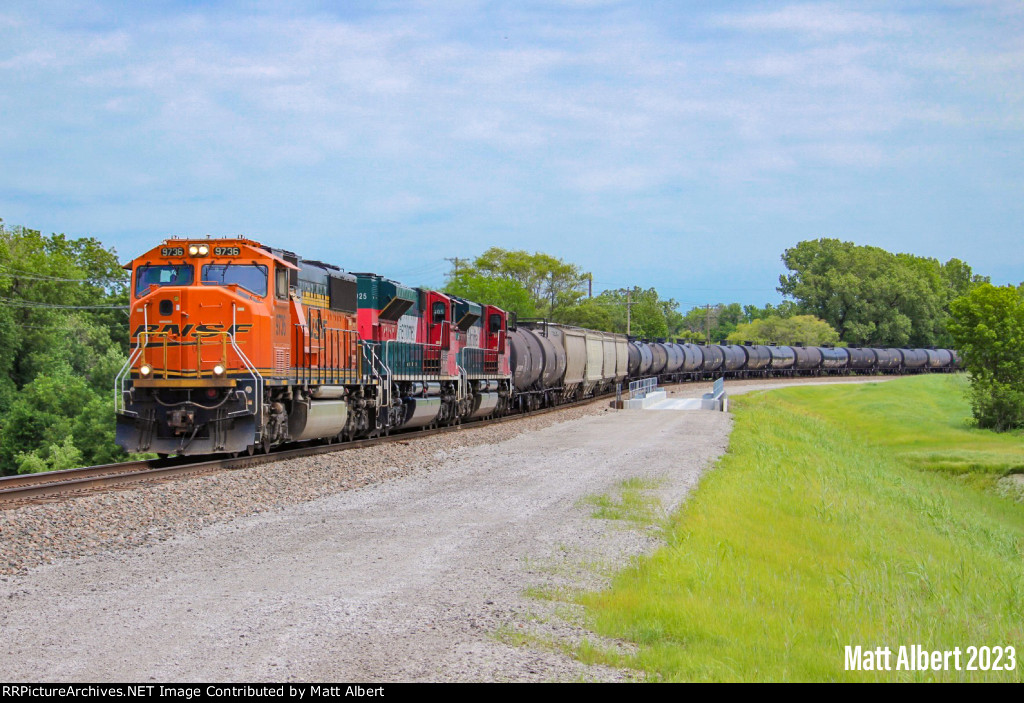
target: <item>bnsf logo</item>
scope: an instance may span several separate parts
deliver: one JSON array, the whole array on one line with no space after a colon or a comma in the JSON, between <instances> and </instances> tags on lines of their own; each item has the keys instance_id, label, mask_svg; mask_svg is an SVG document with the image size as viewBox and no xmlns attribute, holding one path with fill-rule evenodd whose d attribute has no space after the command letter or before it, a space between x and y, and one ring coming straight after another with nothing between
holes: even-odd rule
<instances>
[{"instance_id":1,"label":"bnsf logo","mask_svg":"<svg viewBox=\"0 0 1024 703\"><path fill-rule=\"evenodd\" d=\"M181 328L175 323L159 325L139 325L132 334L133 339L144 332L165 334L180 337L188 337L197 334L213 334L225 331L230 335L234 335L247 332L252 328L253 324L240 324L228 326L226 330L224 324L203 324L197 325L189 324Z\"/></svg>"}]
</instances>

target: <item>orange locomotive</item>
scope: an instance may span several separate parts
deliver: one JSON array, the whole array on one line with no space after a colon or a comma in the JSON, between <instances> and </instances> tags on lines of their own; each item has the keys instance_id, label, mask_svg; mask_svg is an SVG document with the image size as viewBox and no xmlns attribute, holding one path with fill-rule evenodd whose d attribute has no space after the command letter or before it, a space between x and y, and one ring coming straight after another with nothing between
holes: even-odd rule
<instances>
[{"instance_id":1,"label":"orange locomotive","mask_svg":"<svg viewBox=\"0 0 1024 703\"><path fill-rule=\"evenodd\" d=\"M508 318L502 310L465 301L433 291L411 289L373 274L354 274L243 238L220 239L170 239L128 264L132 274L130 322L132 351L116 381L117 443L128 451L173 454L249 453L289 441L346 439L386 432L394 428L456 423L466 418L503 414L508 408L511 388L506 341Z\"/></svg>"}]
</instances>

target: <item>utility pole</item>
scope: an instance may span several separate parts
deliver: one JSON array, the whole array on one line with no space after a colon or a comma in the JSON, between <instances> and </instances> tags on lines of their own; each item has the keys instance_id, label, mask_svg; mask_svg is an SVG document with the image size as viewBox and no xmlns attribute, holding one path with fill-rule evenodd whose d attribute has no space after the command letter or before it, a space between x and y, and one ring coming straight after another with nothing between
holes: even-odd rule
<instances>
[{"instance_id":1,"label":"utility pole","mask_svg":"<svg viewBox=\"0 0 1024 703\"><path fill-rule=\"evenodd\" d=\"M452 263L454 267L453 280L457 278L459 269L460 263L465 263L469 261L466 259L462 259L458 257L451 258L445 258L445 260Z\"/></svg>"},{"instance_id":2,"label":"utility pole","mask_svg":"<svg viewBox=\"0 0 1024 703\"><path fill-rule=\"evenodd\" d=\"M592 298L592 288L593 282L592 273L588 273L588 298Z\"/></svg>"},{"instance_id":3,"label":"utility pole","mask_svg":"<svg viewBox=\"0 0 1024 703\"><path fill-rule=\"evenodd\" d=\"M706 330L706 345L710 344L710 304L706 304L705 326Z\"/></svg>"},{"instance_id":4,"label":"utility pole","mask_svg":"<svg viewBox=\"0 0 1024 703\"><path fill-rule=\"evenodd\" d=\"M627 290L626 300L627 316L627 336L631 334L631 306L636 303L631 302L631 290Z\"/></svg>"},{"instance_id":5,"label":"utility pole","mask_svg":"<svg viewBox=\"0 0 1024 703\"><path fill-rule=\"evenodd\" d=\"M556 302L555 273L555 271L551 271L550 294L550 305L547 317L549 321L553 319L553 314Z\"/></svg>"}]
</instances>

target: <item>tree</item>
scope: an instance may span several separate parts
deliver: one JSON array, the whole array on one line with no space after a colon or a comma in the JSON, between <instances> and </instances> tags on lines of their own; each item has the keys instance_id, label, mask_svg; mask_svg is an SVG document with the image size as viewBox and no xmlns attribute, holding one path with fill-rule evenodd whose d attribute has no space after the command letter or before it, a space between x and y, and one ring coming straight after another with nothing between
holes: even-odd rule
<instances>
[{"instance_id":1,"label":"tree","mask_svg":"<svg viewBox=\"0 0 1024 703\"><path fill-rule=\"evenodd\" d=\"M70 467L73 462L111 462L126 456L114 443L112 380L125 361L128 342L126 308L128 300L127 272L121 268L115 253L93 238L71 239L61 234L44 236L38 231L20 227L9 228L0 221L0 474Z\"/></svg>"},{"instance_id":2,"label":"tree","mask_svg":"<svg viewBox=\"0 0 1024 703\"><path fill-rule=\"evenodd\" d=\"M809 315L798 315L786 318L775 316L754 319L750 322L740 323L732 334L728 335L728 342L738 344L748 341L761 344L774 343L789 345L800 344L810 346L833 345L839 343L838 333L824 321Z\"/></svg>"},{"instance_id":3,"label":"tree","mask_svg":"<svg viewBox=\"0 0 1024 703\"><path fill-rule=\"evenodd\" d=\"M644 289L636 286L628 289L605 290L593 300L607 311L610 321L609 331L645 338L666 338L669 333L669 314L677 309L677 303L673 300L662 300L655 288Z\"/></svg>"},{"instance_id":4,"label":"tree","mask_svg":"<svg viewBox=\"0 0 1024 703\"><path fill-rule=\"evenodd\" d=\"M51 352L56 337L70 315L88 316L88 324L100 330L107 339L114 340L123 353L127 353L128 342L126 317L122 308L127 306L127 271L121 268L115 253L93 238L70 239L61 233L43 237L39 231L20 227L7 228L0 222L0 305L6 312L0 316L0 355L9 357L11 363L0 362L0 370L20 389L40 372L39 360Z\"/></svg>"},{"instance_id":5,"label":"tree","mask_svg":"<svg viewBox=\"0 0 1024 703\"><path fill-rule=\"evenodd\" d=\"M587 298L572 306L562 308L556 312L556 322L603 331L612 331L614 327L612 310L609 305L597 298Z\"/></svg>"},{"instance_id":6,"label":"tree","mask_svg":"<svg viewBox=\"0 0 1024 703\"><path fill-rule=\"evenodd\" d=\"M735 331L738 324L746 320L743 309L739 303L719 304L713 306L697 307L692 308L686 315L681 318L679 328L682 334L698 340L704 340L714 343L724 340Z\"/></svg>"},{"instance_id":7,"label":"tree","mask_svg":"<svg viewBox=\"0 0 1024 703\"><path fill-rule=\"evenodd\" d=\"M757 319L771 317L788 318L800 314L799 306L793 301L782 301L778 306L774 306L768 302L762 309L752 305L747 305L743 306L743 312L746 322L751 322Z\"/></svg>"},{"instance_id":8,"label":"tree","mask_svg":"<svg viewBox=\"0 0 1024 703\"><path fill-rule=\"evenodd\" d=\"M577 304L584 295L589 276L575 265L542 253L531 254L522 250L513 251L492 247L475 259L469 267L460 269L457 275L453 272L445 289L476 290L488 294L497 290L488 289L480 279L517 283L529 296L536 316L553 319L559 309ZM474 298L477 302L499 305L499 303L483 297ZM513 288L501 288L507 292Z\"/></svg>"},{"instance_id":9,"label":"tree","mask_svg":"<svg viewBox=\"0 0 1024 703\"><path fill-rule=\"evenodd\" d=\"M467 271L458 274L460 275L452 277L443 289L445 293L469 299L482 304L495 305L507 311L513 312L520 318L534 318L538 316L537 307L529 291L517 280L484 276Z\"/></svg>"},{"instance_id":10,"label":"tree","mask_svg":"<svg viewBox=\"0 0 1024 703\"><path fill-rule=\"evenodd\" d=\"M966 295L952 301L949 330L970 374L971 388L970 392L973 414L980 427L1003 431L1008 429L1024 427L1024 298L1024 284L1016 288L1009 286L995 287L987 282L973 287Z\"/></svg>"},{"instance_id":11,"label":"tree","mask_svg":"<svg viewBox=\"0 0 1024 703\"><path fill-rule=\"evenodd\" d=\"M34 454L46 463L52 452L48 448L52 445L60 446L71 436L75 418L95 397L85 380L65 366L52 375L41 374L24 387L12 404L3 421L3 431L0 437L0 468L6 473L14 473L24 462L23 455Z\"/></svg>"},{"instance_id":12,"label":"tree","mask_svg":"<svg viewBox=\"0 0 1024 703\"><path fill-rule=\"evenodd\" d=\"M838 331L843 342L857 346L948 346L950 340L945 327L949 316L948 307L952 294L959 294L984 280L972 273L969 266L955 258L943 265L934 259L905 254L893 254L877 247L859 246L832 238L801 242L784 253L782 259L791 273L780 277L779 292L794 299L801 312L821 318Z\"/></svg>"},{"instance_id":13,"label":"tree","mask_svg":"<svg viewBox=\"0 0 1024 703\"><path fill-rule=\"evenodd\" d=\"M951 301L967 294L974 288L985 283L990 283L990 278L973 273L972 269L968 264L954 257L940 267L941 278L946 288L947 298Z\"/></svg>"}]
</instances>

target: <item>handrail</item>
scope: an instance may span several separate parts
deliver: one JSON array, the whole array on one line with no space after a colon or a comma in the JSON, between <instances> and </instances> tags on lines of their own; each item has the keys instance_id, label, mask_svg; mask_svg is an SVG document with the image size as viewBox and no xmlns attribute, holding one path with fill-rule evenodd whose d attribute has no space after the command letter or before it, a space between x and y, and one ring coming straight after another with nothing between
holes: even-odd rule
<instances>
[{"instance_id":1,"label":"handrail","mask_svg":"<svg viewBox=\"0 0 1024 703\"><path fill-rule=\"evenodd\" d=\"M295 383L302 385L343 384L360 383L362 378L362 361L371 361L355 329L329 326L325 323L321 312L311 310L306 324L297 323L293 325L292 341L297 360L295 367ZM361 345L364 349L360 352Z\"/></svg>"},{"instance_id":2,"label":"handrail","mask_svg":"<svg viewBox=\"0 0 1024 703\"><path fill-rule=\"evenodd\" d=\"M657 387L658 377L647 378L630 382L629 389L631 399L636 399L645 397L647 393L651 392Z\"/></svg>"},{"instance_id":3,"label":"handrail","mask_svg":"<svg viewBox=\"0 0 1024 703\"><path fill-rule=\"evenodd\" d=\"M387 362L387 345L392 340L386 340L383 357L377 359L384 373L377 375L379 388L378 393L382 405L389 408L392 400L391 395L392 373L390 367ZM376 351L371 349L374 356L376 358Z\"/></svg>"},{"instance_id":4,"label":"handrail","mask_svg":"<svg viewBox=\"0 0 1024 703\"><path fill-rule=\"evenodd\" d=\"M459 385L456 392L456 399L460 401L466 398L468 394L468 375L463 367L456 362L456 366L459 374Z\"/></svg>"},{"instance_id":5,"label":"handrail","mask_svg":"<svg viewBox=\"0 0 1024 703\"><path fill-rule=\"evenodd\" d=\"M256 391L253 398L254 408L252 412L260 420L264 395L264 381L263 377L238 346L234 332L237 328L236 321L236 304L232 303L233 307L232 332L230 336L231 345L236 354L253 378ZM260 422L256 422L255 436L254 440L259 442L262 438L262 428ZM229 417L248 413L245 411L237 411L229 413Z\"/></svg>"},{"instance_id":6,"label":"handrail","mask_svg":"<svg viewBox=\"0 0 1024 703\"><path fill-rule=\"evenodd\" d=\"M136 418L138 413L126 409L125 398L128 383L131 379L131 371L140 360L151 367L150 375L155 376L159 374L166 380L171 372L168 361L169 345L172 334L167 331L149 331L148 326L148 304L143 307L144 319L143 329L139 331L136 345L131 351L126 361L114 379L115 412ZM261 405L264 385L263 377L241 349L235 334L237 327L237 307L233 302L232 326L230 331L194 332L195 341L191 343L178 341L179 349L195 344L196 353L196 368L187 372L184 368L176 370L182 377L189 376L198 380L204 378L203 368L202 347L206 341L212 339L219 340L221 348L220 361L226 372L229 368L228 345L232 348L245 370L253 380L256 392L255 401ZM146 358L146 351L151 348L153 340L162 340L163 363L159 366ZM248 414L257 414L257 410L243 410L232 412L229 416Z\"/></svg>"},{"instance_id":7,"label":"handrail","mask_svg":"<svg viewBox=\"0 0 1024 703\"><path fill-rule=\"evenodd\" d=\"M143 307L144 322L143 330L137 343L122 368L115 377L114 384L115 402L114 406L115 414L119 413L133 417L138 417L138 413L127 410L124 401L124 395L126 391L125 385L130 375L131 368L140 355L144 353L148 330L148 302ZM117 388L120 382L120 389Z\"/></svg>"}]
</instances>

